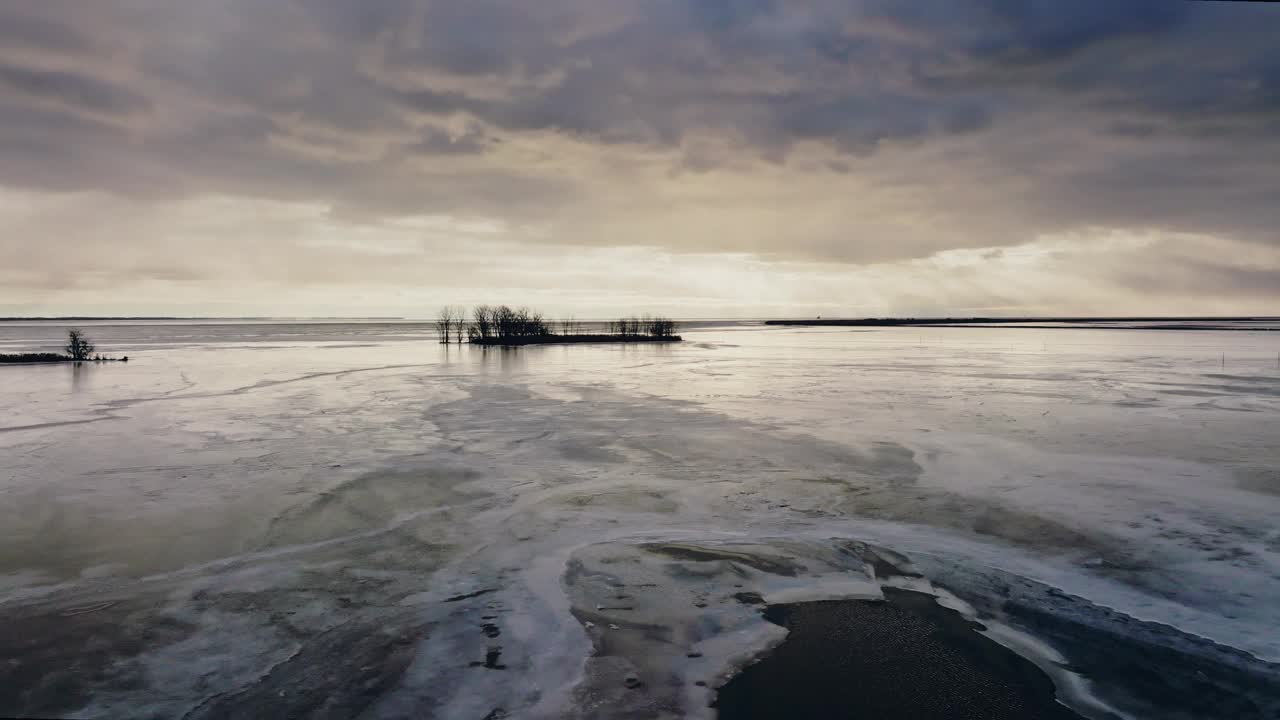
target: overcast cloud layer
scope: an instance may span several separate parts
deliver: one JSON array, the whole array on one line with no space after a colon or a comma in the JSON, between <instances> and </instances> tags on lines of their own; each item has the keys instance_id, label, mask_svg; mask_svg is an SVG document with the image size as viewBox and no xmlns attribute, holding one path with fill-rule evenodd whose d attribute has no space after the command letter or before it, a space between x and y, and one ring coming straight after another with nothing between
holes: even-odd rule
<instances>
[{"instance_id":1,"label":"overcast cloud layer","mask_svg":"<svg viewBox=\"0 0 1280 720\"><path fill-rule=\"evenodd\" d=\"M1271 4L1012 0L682 0L361 0L0 0L0 314L431 314L441 302L522 301L580 315L652 308L685 316L1001 313L1280 313L1280 8Z\"/></svg>"}]
</instances>

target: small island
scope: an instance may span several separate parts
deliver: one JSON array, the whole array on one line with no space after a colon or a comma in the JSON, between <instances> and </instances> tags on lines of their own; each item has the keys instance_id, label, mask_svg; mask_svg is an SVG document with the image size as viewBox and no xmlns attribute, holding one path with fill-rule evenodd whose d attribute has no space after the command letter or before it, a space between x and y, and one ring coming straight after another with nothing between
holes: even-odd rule
<instances>
[{"instance_id":1,"label":"small island","mask_svg":"<svg viewBox=\"0 0 1280 720\"><path fill-rule=\"evenodd\" d=\"M605 333L586 333L584 324L572 318L548 322L541 313L525 308L515 308L505 305L479 305L469 313L463 308L447 306L438 313L436 324L441 343L466 343L483 346L518 346L540 344L613 343L658 343L681 342L682 338L676 334L677 324L669 318L650 316L623 318L604 324Z\"/></svg>"},{"instance_id":2,"label":"small island","mask_svg":"<svg viewBox=\"0 0 1280 720\"><path fill-rule=\"evenodd\" d=\"M81 330L72 329L68 331L68 340L64 348L65 354L45 352L10 354L0 354L0 364L30 364L104 362L128 362L128 356L117 358L104 356L95 352L96 348L94 344Z\"/></svg>"}]
</instances>

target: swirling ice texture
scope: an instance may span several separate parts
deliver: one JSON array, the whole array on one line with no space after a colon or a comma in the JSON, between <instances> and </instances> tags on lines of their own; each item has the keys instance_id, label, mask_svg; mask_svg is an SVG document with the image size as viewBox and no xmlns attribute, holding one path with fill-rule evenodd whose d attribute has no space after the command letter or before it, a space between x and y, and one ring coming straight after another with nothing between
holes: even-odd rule
<instances>
[{"instance_id":1,"label":"swirling ice texture","mask_svg":"<svg viewBox=\"0 0 1280 720\"><path fill-rule=\"evenodd\" d=\"M4 655L20 660L0 698L0 711L87 716L216 714L286 702L297 712L394 716L414 707L439 713L558 712L574 701L594 642L565 586L575 558L601 543L712 542L766 538L867 540L950 567L1006 570L1130 615L1272 659L1280 658L1280 537L1274 527L1280 503L1274 431L1280 402L1275 333L903 328L856 332L839 328L781 329L735 324L691 328L673 347L445 348L415 325L219 327L160 325L94 328L100 347L131 354L130 365L0 368L0 496L0 623L11 630ZM813 576L811 586L847 587L852 580Z\"/></svg>"}]
</instances>

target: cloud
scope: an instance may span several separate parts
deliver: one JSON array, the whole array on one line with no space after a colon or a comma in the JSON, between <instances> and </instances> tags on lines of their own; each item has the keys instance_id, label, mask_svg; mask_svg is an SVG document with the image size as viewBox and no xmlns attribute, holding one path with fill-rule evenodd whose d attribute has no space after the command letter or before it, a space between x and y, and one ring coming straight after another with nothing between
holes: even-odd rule
<instances>
[{"instance_id":1,"label":"cloud","mask_svg":"<svg viewBox=\"0 0 1280 720\"><path fill-rule=\"evenodd\" d=\"M209 207L207 198L244 198L217 212L252 213L250 200L323 209L317 223L380 247L399 218L446 217L497 223L506 243L548 254L644 247L669 256L735 255L770 263L829 264L835 272L928 260L955 249L1018 247L1067 232L1157 234L1269 248L1280 245L1280 188L1272 177L1280 157L1280 57L1273 42L1280 14L1262 4L1084 0L1068 3L962 0L903 3L886 0L548 0L541 2L410 0L287 0L54 2L0 7L0 185L15 192L88 194L103 224ZM216 250L227 241L180 240L182 251L132 263L138 277L195 281L229 261ZM1221 268L1203 258L1163 277L1177 292L1242 297L1237 288L1266 288L1271 274ZM58 256L21 253L23 287L58 289ZM225 232L256 236L251 248L271 247L275 263L320 252L250 231L252 214ZM344 269L406 283L392 266L343 262L318 274L338 283ZM151 223L114 242L153 249L167 231ZM0 226L38 231L6 210L0 208ZM1116 284L1145 282L1141 271ZM310 282L306 274L271 282ZM64 253L95 254L60 243ZM1079 279L1087 266L1063 267Z\"/></svg>"},{"instance_id":2,"label":"cloud","mask_svg":"<svg viewBox=\"0 0 1280 720\"><path fill-rule=\"evenodd\" d=\"M6 48L19 49L31 53L46 53L50 55L76 56L90 54L94 48L94 44L87 36L68 24L37 16L18 14L6 14L4 23L0 24L0 41Z\"/></svg>"},{"instance_id":3,"label":"cloud","mask_svg":"<svg viewBox=\"0 0 1280 720\"><path fill-rule=\"evenodd\" d=\"M993 32L985 33L973 47L974 54L981 59L1006 65L1024 66L1064 59L1104 43L1166 34L1180 25L1190 14L1191 3L1171 3L1158 0L1135 0L1119 3L1088 0L1064 6L1041 2L1022 2L1018 0L988 0L977 4L985 9Z\"/></svg>"},{"instance_id":4,"label":"cloud","mask_svg":"<svg viewBox=\"0 0 1280 720\"><path fill-rule=\"evenodd\" d=\"M77 111L118 115L142 113L150 108L150 102L140 94L95 78L71 72L42 70L29 68L0 65L0 86L9 94L15 95L35 104L48 102Z\"/></svg>"}]
</instances>

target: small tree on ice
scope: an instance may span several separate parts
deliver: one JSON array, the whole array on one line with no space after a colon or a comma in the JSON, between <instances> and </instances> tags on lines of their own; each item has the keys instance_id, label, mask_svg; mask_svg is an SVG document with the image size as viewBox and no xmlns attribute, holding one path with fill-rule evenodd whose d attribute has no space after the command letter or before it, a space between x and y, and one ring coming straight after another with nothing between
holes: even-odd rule
<instances>
[{"instance_id":1,"label":"small tree on ice","mask_svg":"<svg viewBox=\"0 0 1280 720\"><path fill-rule=\"evenodd\" d=\"M68 341L64 351L73 359L77 361L83 361L89 359L96 347L93 344L79 329L71 329L68 333Z\"/></svg>"}]
</instances>

